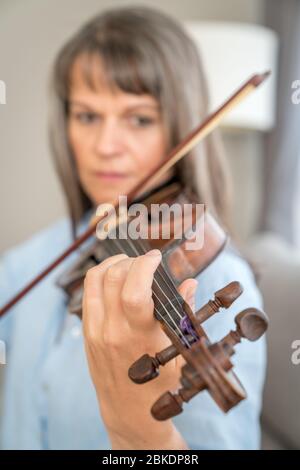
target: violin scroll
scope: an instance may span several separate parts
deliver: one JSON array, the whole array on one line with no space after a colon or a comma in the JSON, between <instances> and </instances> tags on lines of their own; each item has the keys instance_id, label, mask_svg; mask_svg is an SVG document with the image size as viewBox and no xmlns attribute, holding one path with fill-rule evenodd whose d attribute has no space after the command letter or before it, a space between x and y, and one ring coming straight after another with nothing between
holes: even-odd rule
<instances>
[{"instance_id":1,"label":"violin scroll","mask_svg":"<svg viewBox=\"0 0 300 470\"><path fill-rule=\"evenodd\" d=\"M233 366L230 360L230 356L234 354L234 346L240 342L242 338L246 338L252 341L259 339L267 329L268 322L264 313L254 308L250 308L243 311L236 316L235 320L237 327L235 331L231 331L225 338L215 344L211 344L203 338L193 345L190 352L190 362L187 356L187 363L182 368L182 376L180 380L183 387L179 389L177 393L173 394L169 391L162 395L152 406L151 413L156 420L164 420L169 419L179 414L183 411L183 404L187 402L201 391L207 390L218 405L225 412L227 412L247 396L245 390L235 374L231 370Z\"/></svg>"},{"instance_id":2,"label":"violin scroll","mask_svg":"<svg viewBox=\"0 0 300 470\"><path fill-rule=\"evenodd\" d=\"M173 359L179 354L179 351L173 343L172 345L159 352L153 357L145 353L143 356L133 363L128 372L130 379L134 382L138 384L144 383L153 379L159 375L159 367L164 365L168 362ZM226 286L215 293L214 300L211 300L195 313L195 319L199 325L218 312L222 308L228 309L234 301L240 296L243 291L241 284L237 281L233 281Z\"/></svg>"},{"instance_id":3,"label":"violin scroll","mask_svg":"<svg viewBox=\"0 0 300 470\"><path fill-rule=\"evenodd\" d=\"M174 338L174 343L152 357L146 353L131 366L128 372L130 378L133 382L141 384L153 379L159 375L159 368L180 354L184 357L186 361L181 370L181 387L176 393L166 392L154 403L151 409L151 413L155 419L161 420L169 419L183 412L183 405L188 402L201 391L207 390L217 404L226 413L246 397L246 392L232 369L233 365L230 359L235 351L235 346L244 338L254 342L266 332L268 324L267 315L255 308L247 308L238 314L235 318L236 329L229 332L226 336L216 343L211 343L205 332L196 339L189 332L187 335L189 347L182 346L180 342ZM229 308L232 304L241 294L243 290L239 282L232 282L215 293L215 297L194 314L193 322L201 323L210 317L222 308Z\"/></svg>"}]
</instances>

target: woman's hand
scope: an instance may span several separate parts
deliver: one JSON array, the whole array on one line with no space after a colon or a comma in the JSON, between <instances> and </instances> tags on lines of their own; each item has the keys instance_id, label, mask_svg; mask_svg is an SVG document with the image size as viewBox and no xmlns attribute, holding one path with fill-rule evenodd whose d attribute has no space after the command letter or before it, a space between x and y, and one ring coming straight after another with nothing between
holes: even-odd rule
<instances>
[{"instance_id":1,"label":"woman's hand","mask_svg":"<svg viewBox=\"0 0 300 470\"><path fill-rule=\"evenodd\" d=\"M171 421L159 422L152 417L150 411L152 405L162 393L170 389L176 389L179 384L180 369L183 361L179 356L162 368L159 377L143 385L134 384L128 377L128 370L132 363L145 353L153 355L169 345L170 341L153 315L152 285L154 273L161 260L160 250L152 250L145 255L134 258L130 258L123 254L110 257L96 267L89 270L85 280L83 306L83 327L87 357L90 371L96 390L102 416L111 440L113 448L124 449L177 449L185 449L186 445ZM197 281L190 279L183 282L179 290L186 301L192 305Z\"/></svg>"}]
</instances>

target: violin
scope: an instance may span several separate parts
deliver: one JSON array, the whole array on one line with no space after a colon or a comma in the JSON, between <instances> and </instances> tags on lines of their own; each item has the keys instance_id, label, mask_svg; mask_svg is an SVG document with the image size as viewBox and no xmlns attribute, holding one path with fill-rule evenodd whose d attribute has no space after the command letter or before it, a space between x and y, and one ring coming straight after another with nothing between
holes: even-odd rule
<instances>
[{"instance_id":1,"label":"violin","mask_svg":"<svg viewBox=\"0 0 300 470\"><path fill-rule=\"evenodd\" d=\"M152 357L146 353L130 367L128 373L129 378L138 385L154 379L159 375L159 368L180 354L186 360L181 372L181 388L174 394L168 391L153 404L151 411L153 417L159 420L169 419L183 411L183 404L203 390L207 390L220 408L226 412L246 397L246 392L233 371L230 359L234 352L234 346L244 338L254 341L261 337L267 329L268 321L265 313L253 308L248 308L235 317L236 329L217 342L212 344L206 334L202 324L222 308L228 309L244 290L237 280L215 293L215 297L194 313L178 292L177 287L185 279L195 277L213 261L228 243L228 235L206 208L199 214L197 210L197 196L188 188L184 187L177 181L170 181L150 193L143 194L143 187L150 184L167 171L202 139L213 130L228 111L263 82L270 72L253 76L216 111L212 114L171 151L162 165L154 169L150 175L142 180L127 196L129 206L137 201L142 202L147 207L161 203L171 205L175 203L181 208L188 204L192 206L190 224L179 239L175 237L177 224L176 216L172 221L168 241L162 235L162 228L159 218L152 217L144 222L148 231L156 224L159 236L154 239L132 239L127 232L122 237L111 237L109 232L104 240L95 239L72 266L58 278L57 283L69 297L68 308L71 313L81 316L84 278L88 270L110 256L123 252L129 256L138 256L153 248L159 248L162 253L162 261L155 273L152 288L154 307L154 315L171 341L170 346ZM26 286L0 310L0 317L7 312L51 271L84 242L91 238L104 216L94 218L86 232L74 241L72 245ZM203 243L197 249L189 250L186 245L196 236L192 229L199 224L203 229ZM117 227L118 234L124 234L124 222L120 220ZM112 206L117 209L117 201Z\"/></svg>"},{"instance_id":2,"label":"violin","mask_svg":"<svg viewBox=\"0 0 300 470\"><path fill-rule=\"evenodd\" d=\"M110 256L121 253L134 257L145 253L151 248L159 248L162 253L162 262L155 273L152 287L155 316L172 342L171 346L151 357L146 353L131 366L128 372L129 378L137 384L142 384L154 379L159 375L159 368L181 353L187 363L182 367L181 388L175 395L168 391L155 402L150 413L158 420L169 419L180 413L184 409L182 405L202 390L208 390L221 409L226 412L246 397L246 392L236 376L231 370L233 366L230 359L234 352L234 347L243 338L253 341L259 338L267 329L267 320L265 314L254 308L245 309L235 318L237 329L215 344L211 344L202 326L204 322L222 308L228 308L244 292L240 282L233 282L215 293L215 297L194 314L177 291L177 286L187 277L195 277L209 265L224 248L228 242L227 234L207 210L199 216L203 219L204 235L204 243L200 248L189 251L185 248L188 241L186 235L177 241L173 238L167 241L163 238L142 240L132 240L127 234L121 238L109 238L109 234L105 240L96 240L67 271L61 274L56 283L65 291L69 298L68 310L80 317L82 313L83 281L88 270ZM178 203L183 205L191 201L191 195L187 188L181 188L179 184L174 183L164 187L143 201L148 205L152 201L171 204ZM157 221L146 220L148 227Z\"/></svg>"}]
</instances>

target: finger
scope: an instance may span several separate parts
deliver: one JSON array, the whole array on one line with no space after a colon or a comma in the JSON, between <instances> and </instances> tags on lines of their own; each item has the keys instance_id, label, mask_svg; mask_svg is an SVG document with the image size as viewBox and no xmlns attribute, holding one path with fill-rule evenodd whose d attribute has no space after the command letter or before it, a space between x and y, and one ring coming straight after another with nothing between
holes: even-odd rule
<instances>
[{"instance_id":1,"label":"finger","mask_svg":"<svg viewBox=\"0 0 300 470\"><path fill-rule=\"evenodd\" d=\"M83 327L87 335L93 335L100 331L104 316L103 282L103 277L108 267L113 265L128 257L123 254L119 255L113 256L108 258L97 266L90 269L87 273L84 282L83 309L83 313L82 317L83 323Z\"/></svg>"},{"instance_id":2,"label":"finger","mask_svg":"<svg viewBox=\"0 0 300 470\"><path fill-rule=\"evenodd\" d=\"M122 290L121 298L123 309L127 317L129 324L134 327L148 327L155 322L153 315L152 287L154 274L161 260L161 252L158 250L152 250L147 253L134 259L129 271Z\"/></svg>"},{"instance_id":3,"label":"finger","mask_svg":"<svg viewBox=\"0 0 300 470\"><path fill-rule=\"evenodd\" d=\"M126 318L123 311L123 307L121 299L121 294L126 278L133 263L136 258L125 258L107 268L104 274L103 283L103 298L108 320L111 325L113 324L117 327L119 323L120 329Z\"/></svg>"},{"instance_id":4,"label":"finger","mask_svg":"<svg viewBox=\"0 0 300 470\"><path fill-rule=\"evenodd\" d=\"M182 282L178 288L178 290L180 294L183 298L190 306L193 311L195 310L195 296L198 284L197 280L192 278L190 278Z\"/></svg>"}]
</instances>

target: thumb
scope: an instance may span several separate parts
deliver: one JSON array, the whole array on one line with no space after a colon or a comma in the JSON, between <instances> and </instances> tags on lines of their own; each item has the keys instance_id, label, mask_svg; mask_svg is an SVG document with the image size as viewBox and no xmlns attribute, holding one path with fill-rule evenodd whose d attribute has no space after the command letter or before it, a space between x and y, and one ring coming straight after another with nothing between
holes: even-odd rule
<instances>
[{"instance_id":1,"label":"thumb","mask_svg":"<svg viewBox=\"0 0 300 470\"><path fill-rule=\"evenodd\" d=\"M195 310L195 295L198 284L197 280L192 278L188 279L187 279L181 283L178 289L178 290L180 294L183 298L190 306L193 311Z\"/></svg>"}]
</instances>

